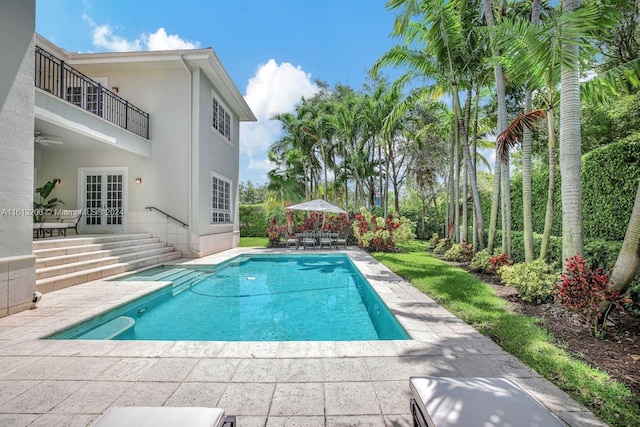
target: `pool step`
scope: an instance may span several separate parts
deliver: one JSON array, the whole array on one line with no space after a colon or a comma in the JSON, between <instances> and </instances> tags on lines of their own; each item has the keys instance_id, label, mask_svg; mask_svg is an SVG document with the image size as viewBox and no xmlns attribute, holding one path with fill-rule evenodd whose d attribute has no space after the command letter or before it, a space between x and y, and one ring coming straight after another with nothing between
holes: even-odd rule
<instances>
[{"instance_id":1,"label":"pool step","mask_svg":"<svg viewBox=\"0 0 640 427\"><path fill-rule=\"evenodd\" d=\"M93 329L74 339L99 340L109 340L134 327L136 322L133 318L126 316L120 316Z\"/></svg>"},{"instance_id":2,"label":"pool step","mask_svg":"<svg viewBox=\"0 0 640 427\"><path fill-rule=\"evenodd\" d=\"M177 280L176 279L173 283L172 295L175 296L190 288L191 284L200 279L202 274L196 271L189 271Z\"/></svg>"},{"instance_id":3,"label":"pool step","mask_svg":"<svg viewBox=\"0 0 640 427\"><path fill-rule=\"evenodd\" d=\"M161 264L182 257L182 253L169 246L148 234L133 234L129 235L115 235L84 237L77 237L34 242L34 255L36 255L36 286L39 291L44 293L138 269Z\"/></svg>"}]
</instances>

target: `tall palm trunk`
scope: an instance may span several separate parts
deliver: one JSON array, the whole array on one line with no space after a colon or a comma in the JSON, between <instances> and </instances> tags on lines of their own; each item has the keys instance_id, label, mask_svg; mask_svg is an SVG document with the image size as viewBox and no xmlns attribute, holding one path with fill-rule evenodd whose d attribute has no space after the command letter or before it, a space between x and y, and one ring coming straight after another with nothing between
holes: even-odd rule
<instances>
[{"instance_id":1,"label":"tall palm trunk","mask_svg":"<svg viewBox=\"0 0 640 427\"><path fill-rule=\"evenodd\" d=\"M578 255L583 256L582 200L581 169L581 140L580 117L580 94L578 60L578 46L573 44L565 43L562 47L564 57L561 74L560 125L560 159L562 210L562 254L563 260ZM563 13L571 12L580 6L581 0L564 0L562 6Z\"/></svg>"},{"instance_id":2,"label":"tall palm trunk","mask_svg":"<svg viewBox=\"0 0 640 427\"><path fill-rule=\"evenodd\" d=\"M548 189L547 205L546 206L544 231L543 233L539 258L543 260L545 259L547 254L553 221L553 210L555 187L556 159L555 150L555 135L554 116L553 109L551 108L546 111L549 138L548 145L549 168Z\"/></svg>"},{"instance_id":3,"label":"tall palm trunk","mask_svg":"<svg viewBox=\"0 0 640 427\"><path fill-rule=\"evenodd\" d=\"M506 90L503 69L496 60L494 67L494 72L496 85L498 110L497 119L497 134L501 133L507 127ZM494 183L492 199L488 247L491 252L494 248L497 222L498 211L500 200L500 192L503 169L496 163L494 177ZM492 7L491 0L483 0L483 6L491 40L493 42L495 38L495 33L493 30L495 24ZM496 148L496 162L500 160L500 154ZM505 229L505 224L502 224L503 230ZM503 201L503 210L506 204ZM503 194L503 200L506 195Z\"/></svg>"},{"instance_id":4,"label":"tall palm trunk","mask_svg":"<svg viewBox=\"0 0 640 427\"><path fill-rule=\"evenodd\" d=\"M613 283L612 289L622 292L627 290L631 282L640 272L640 180L637 191L634 205L623 243L614 268L611 275L611 279Z\"/></svg>"},{"instance_id":5,"label":"tall palm trunk","mask_svg":"<svg viewBox=\"0 0 640 427\"><path fill-rule=\"evenodd\" d=\"M453 163L455 168L454 173L454 235L454 239L458 244L460 241L460 177L461 173L459 149L460 141L459 134L460 136L460 128L457 137L453 144ZM463 125L461 120L457 120L457 124L459 127Z\"/></svg>"},{"instance_id":6,"label":"tall palm trunk","mask_svg":"<svg viewBox=\"0 0 640 427\"><path fill-rule=\"evenodd\" d=\"M532 132L525 126L523 133L522 149L523 155L523 218L524 240L525 261L529 262L534 260L533 224L532 211L532 173L531 166L532 144ZM540 17L540 0L533 0L532 7L531 23L537 25ZM527 90L524 110L525 114L531 110L532 106L532 94L530 90Z\"/></svg>"}]
</instances>

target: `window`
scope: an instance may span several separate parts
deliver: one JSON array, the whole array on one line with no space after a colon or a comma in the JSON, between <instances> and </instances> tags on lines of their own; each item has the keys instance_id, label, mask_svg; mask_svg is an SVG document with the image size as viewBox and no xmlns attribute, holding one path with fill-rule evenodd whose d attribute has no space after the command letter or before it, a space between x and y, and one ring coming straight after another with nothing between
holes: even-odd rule
<instances>
[{"instance_id":1,"label":"window","mask_svg":"<svg viewBox=\"0 0 640 427\"><path fill-rule=\"evenodd\" d=\"M212 119L211 126L215 129L221 134L231 143L231 116L224 105L212 94Z\"/></svg>"},{"instance_id":2,"label":"window","mask_svg":"<svg viewBox=\"0 0 640 427\"><path fill-rule=\"evenodd\" d=\"M214 175L212 171L211 190L212 212L211 223L231 223L231 182Z\"/></svg>"}]
</instances>

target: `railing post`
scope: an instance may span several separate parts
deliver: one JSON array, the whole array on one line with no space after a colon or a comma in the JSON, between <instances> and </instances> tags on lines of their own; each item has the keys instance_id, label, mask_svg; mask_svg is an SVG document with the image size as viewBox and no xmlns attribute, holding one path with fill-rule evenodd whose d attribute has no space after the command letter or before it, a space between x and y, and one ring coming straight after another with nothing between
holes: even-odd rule
<instances>
[{"instance_id":1,"label":"railing post","mask_svg":"<svg viewBox=\"0 0 640 427\"><path fill-rule=\"evenodd\" d=\"M124 128L128 130L129 130L128 121L128 117L129 103L126 99L125 102L125 119Z\"/></svg>"},{"instance_id":2,"label":"railing post","mask_svg":"<svg viewBox=\"0 0 640 427\"><path fill-rule=\"evenodd\" d=\"M62 59L60 62L60 77L59 96L60 98L65 99L64 93L65 91L65 63Z\"/></svg>"},{"instance_id":3,"label":"railing post","mask_svg":"<svg viewBox=\"0 0 640 427\"><path fill-rule=\"evenodd\" d=\"M98 84L97 88L97 92L96 105L97 115L102 118L102 85Z\"/></svg>"}]
</instances>

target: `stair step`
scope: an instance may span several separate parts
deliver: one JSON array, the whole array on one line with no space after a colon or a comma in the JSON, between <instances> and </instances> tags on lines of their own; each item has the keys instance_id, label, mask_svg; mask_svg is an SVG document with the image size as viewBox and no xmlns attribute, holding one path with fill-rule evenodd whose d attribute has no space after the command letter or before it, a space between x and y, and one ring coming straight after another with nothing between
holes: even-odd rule
<instances>
[{"instance_id":1,"label":"stair step","mask_svg":"<svg viewBox=\"0 0 640 427\"><path fill-rule=\"evenodd\" d=\"M34 250L33 252L38 259L54 257L77 254L97 251L102 250L108 250L125 247L132 247L144 245L152 243L156 243L160 242L159 238L149 237L142 239L131 239L120 242L119 241L115 241L104 243L95 243L70 246Z\"/></svg>"},{"instance_id":2,"label":"stair step","mask_svg":"<svg viewBox=\"0 0 640 427\"><path fill-rule=\"evenodd\" d=\"M110 256L65 264L36 269L36 280L57 276L108 265L125 262L173 251L174 247L162 246L161 247L148 250L140 250L115 256Z\"/></svg>"},{"instance_id":3,"label":"stair step","mask_svg":"<svg viewBox=\"0 0 640 427\"><path fill-rule=\"evenodd\" d=\"M45 293L61 289L78 284L100 279L125 272L162 264L182 257L182 253L178 251L173 251L134 260L127 262L121 262L65 274L36 280L36 286L38 291Z\"/></svg>"},{"instance_id":4,"label":"stair step","mask_svg":"<svg viewBox=\"0 0 640 427\"><path fill-rule=\"evenodd\" d=\"M44 249L58 248L72 246L76 246L114 242L123 242L129 240L138 240L152 237L152 235L148 233L141 233L137 234L108 234L96 236L87 236L69 237L50 239L35 240L33 243L33 251Z\"/></svg>"},{"instance_id":5,"label":"stair step","mask_svg":"<svg viewBox=\"0 0 640 427\"><path fill-rule=\"evenodd\" d=\"M49 267L95 259L105 258L105 257L121 255L137 251L141 251L164 247L167 245L161 242L155 242L157 243L152 243L137 245L133 245L122 247L117 247L113 249L105 249L86 252L81 252L73 254L47 257L36 259L36 267L37 269Z\"/></svg>"}]
</instances>

